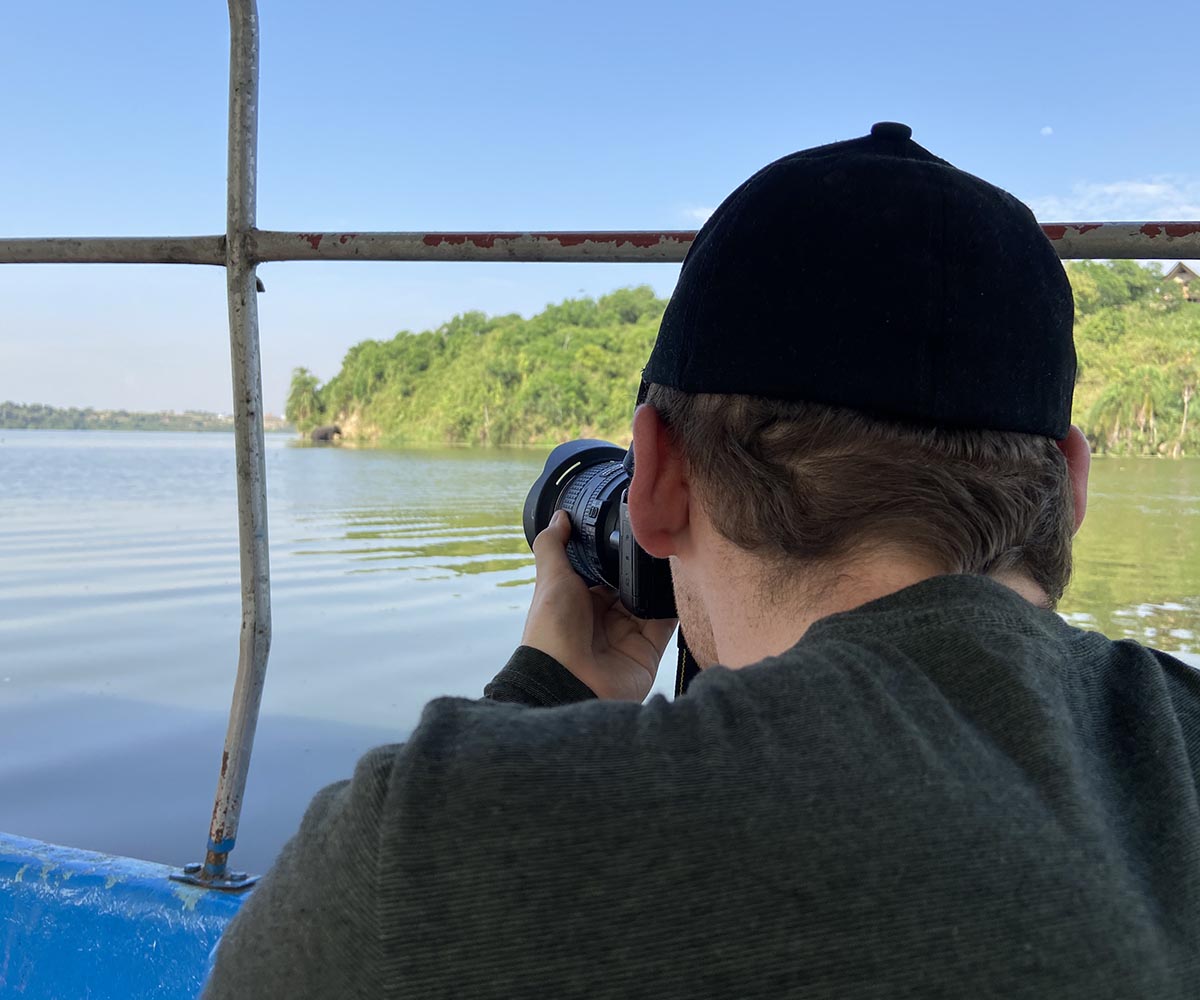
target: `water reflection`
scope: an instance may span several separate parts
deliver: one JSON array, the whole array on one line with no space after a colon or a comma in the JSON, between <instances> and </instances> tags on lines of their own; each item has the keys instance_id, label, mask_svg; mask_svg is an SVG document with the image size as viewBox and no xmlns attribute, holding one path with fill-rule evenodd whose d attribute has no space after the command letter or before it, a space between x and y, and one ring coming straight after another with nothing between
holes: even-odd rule
<instances>
[{"instance_id":1,"label":"water reflection","mask_svg":"<svg viewBox=\"0 0 1200 1000\"><path fill-rule=\"evenodd\" d=\"M176 862L193 860L204 835L236 660L240 619L234 456L226 435L7 431L0 440L0 700L0 731L7 736L0 768L0 829ZM291 832L309 796L330 779L348 774L354 757L372 743L403 739L429 699L448 694L475 698L518 643L533 584L533 561L520 528L524 495L540 471L545 454L532 451L379 451L290 447L284 438L267 436L274 639L248 799L249 866L268 860ZM1200 651L1200 461L1095 461L1090 509L1076 548L1077 574L1060 610L1072 624L1171 650ZM670 668L660 671L658 690L670 691Z\"/></svg>"},{"instance_id":2,"label":"water reflection","mask_svg":"<svg viewBox=\"0 0 1200 1000\"><path fill-rule=\"evenodd\" d=\"M1093 463L1089 511L1075 547L1075 575L1060 610L1066 620L1079 627L1179 652L1200 652L1200 461L1098 460ZM517 451L497 463L493 453L450 452L459 472L469 466L470 455L486 456L489 477L515 462L524 476L505 477L505 489L491 477L483 490L476 472L451 483L444 468L437 470L445 493L432 492L435 503L429 510L400 505L341 510L336 538L316 531L294 550L298 556L345 560L347 573L422 573L421 580L474 576L501 589L531 585L533 560L520 527L522 492L537 472L539 456ZM393 460L434 465L447 456L418 453L392 453ZM325 521L313 520L314 528L330 527ZM516 579L511 571L531 570Z\"/></svg>"},{"instance_id":3,"label":"water reflection","mask_svg":"<svg viewBox=\"0 0 1200 1000\"><path fill-rule=\"evenodd\" d=\"M348 526L337 539L314 536L299 541L292 554L303 557L333 558L360 565L347 565L346 573L356 574L437 570L452 575L500 574L533 566L533 557L520 526L520 509L503 508L476 510L436 519L423 515L416 517L401 509L344 512L343 519ZM512 579L499 579L496 586L514 586ZM426 575L420 579L437 579Z\"/></svg>"},{"instance_id":4,"label":"water reflection","mask_svg":"<svg viewBox=\"0 0 1200 1000\"><path fill-rule=\"evenodd\" d=\"M1114 639L1132 639L1154 647L1177 652L1191 653L1200 651L1196 626L1200 618L1200 602L1193 601L1190 606L1171 602L1159 605L1144 603L1131 608L1115 608L1101 620L1086 612L1064 612L1063 617L1077 627L1100 631Z\"/></svg>"},{"instance_id":5,"label":"water reflection","mask_svg":"<svg viewBox=\"0 0 1200 1000\"><path fill-rule=\"evenodd\" d=\"M1067 620L1081 627L1095 629L1115 639L1133 639L1158 648L1189 653L1200 652L1200 490L1200 462L1123 459L1093 461L1087 515L1075 545L1075 577L1060 607Z\"/></svg>"}]
</instances>

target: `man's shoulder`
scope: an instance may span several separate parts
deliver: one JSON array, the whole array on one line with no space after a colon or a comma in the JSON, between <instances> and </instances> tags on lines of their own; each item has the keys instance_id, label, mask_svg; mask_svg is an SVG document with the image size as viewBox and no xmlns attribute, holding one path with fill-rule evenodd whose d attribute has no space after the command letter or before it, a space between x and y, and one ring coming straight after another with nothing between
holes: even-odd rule
<instances>
[{"instance_id":1,"label":"man's shoulder","mask_svg":"<svg viewBox=\"0 0 1200 1000\"><path fill-rule=\"evenodd\" d=\"M547 708L530 708L519 704L449 697L437 698L427 704L407 743L390 751L403 755L410 777L433 781L453 780L483 786L504 780L512 773L524 781L532 771L561 774L565 762L589 762L599 769L623 758L636 757L646 744L666 732L695 728L692 708L656 695L644 704L593 699Z\"/></svg>"}]
</instances>

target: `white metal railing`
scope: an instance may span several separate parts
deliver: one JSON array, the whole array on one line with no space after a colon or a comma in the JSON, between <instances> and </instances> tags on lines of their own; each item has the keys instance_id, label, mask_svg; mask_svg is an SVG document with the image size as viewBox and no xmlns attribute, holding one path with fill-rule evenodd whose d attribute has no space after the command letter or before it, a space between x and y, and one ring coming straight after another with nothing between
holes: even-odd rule
<instances>
[{"instance_id":1,"label":"white metal railing","mask_svg":"<svg viewBox=\"0 0 1200 1000\"><path fill-rule=\"evenodd\" d=\"M254 879L228 870L228 855L234 847L266 671L271 635L270 588L260 359L255 266L264 261L330 260L572 262L682 262L695 232L408 232L310 233L267 231L256 229L256 183L259 27L256 0L228 0L231 30L230 65L227 215L226 235L179 237L0 238L0 263L170 263L219 265L226 268L234 404L242 605L238 667L204 863L185 866L179 878L214 888L245 888ZM1200 222L1049 223L1042 227L1061 258L1200 258Z\"/></svg>"},{"instance_id":2,"label":"white metal railing","mask_svg":"<svg viewBox=\"0 0 1200 1000\"><path fill-rule=\"evenodd\" d=\"M254 262L318 260L576 262L681 262L695 236L695 231L497 232L334 232L312 233L259 230L251 227L240 233L245 255ZM226 265L227 236L182 237L0 238L0 263L177 263ZM1045 223L1042 227L1062 259L1103 258L1155 259L1166 258L1200 258L1200 222Z\"/></svg>"}]
</instances>

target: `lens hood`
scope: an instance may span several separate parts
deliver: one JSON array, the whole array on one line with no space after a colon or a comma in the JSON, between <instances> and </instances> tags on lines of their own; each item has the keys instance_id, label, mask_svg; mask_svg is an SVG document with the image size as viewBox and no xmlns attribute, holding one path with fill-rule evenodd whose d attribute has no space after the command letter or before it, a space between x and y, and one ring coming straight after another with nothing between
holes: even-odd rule
<instances>
[{"instance_id":1,"label":"lens hood","mask_svg":"<svg viewBox=\"0 0 1200 1000\"><path fill-rule=\"evenodd\" d=\"M536 535L546 528L554 512L559 498L571 479L582 469L605 462L620 462L625 458L626 450L610 442L592 439L580 439L559 445L548 455L543 471L530 490L523 509L523 528L528 544L532 547Z\"/></svg>"}]
</instances>

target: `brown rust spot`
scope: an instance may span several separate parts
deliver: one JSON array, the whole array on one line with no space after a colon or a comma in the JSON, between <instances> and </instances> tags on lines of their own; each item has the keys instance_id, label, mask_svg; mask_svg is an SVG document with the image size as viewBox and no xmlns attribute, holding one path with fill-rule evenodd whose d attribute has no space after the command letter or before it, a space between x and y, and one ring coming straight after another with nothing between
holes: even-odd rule
<instances>
[{"instance_id":1,"label":"brown rust spot","mask_svg":"<svg viewBox=\"0 0 1200 1000\"><path fill-rule=\"evenodd\" d=\"M444 244L455 246L462 246L469 242L474 245L486 249L492 249L497 239L510 239L517 235L512 233L434 233L423 236L423 243L428 246L435 247Z\"/></svg>"},{"instance_id":2,"label":"brown rust spot","mask_svg":"<svg viewBox=\"0 0 1200 1000\"><path fill-rule=\"evenodd\" d=\"M1150 238L1155 238L1163 234L1172 238L1181 238L1193 235L1200 234L1200 222L1186 222L1182 223L1171 222L1167 223L1147 223L1138 230L1144 235Z\"/></svg>"},{"instance_id":3,"label":"brown rust spot","mask_svg":"<svg viewBox=\"0 0 1200 1000\"><path fill-rule=\"evenodd\" d=\"M691 242L695 236L695 232L685 231L660 233L631 231L627 232L541 232L526 234L515 232L468 233L428 233L423 236L422 241L426 246L435 247L445 244L459 246L469 243L481 249L493 249L498 241L507 241L519 239L527 235L540 242L554 242L565 248L576 247L588 242L619 247L629 245L644 249L655 247L666 241Z\"/></svg>"},{"instance_id":4,"label":"brown rust spot","mask_svg":"<svg viewBox=\"0 0 1200 1000\"><path fill-rule=\"evenodd\" d=\"M1047 224L1042 226L1043 231L1050 240L1055 241L1063 239L1069 229L1077 235L1101 228L1101 222L1091 224Z\"/></svg>"},{"instance_id":5,"label":"brown rust spot","mask_svg":"<svg viewBox=\"0 0 1200 1000\"><path fill-rule=\"evenodd\" d=\"M619 247L629 245L644 249L648 249L659 245L665 241L690 242L696 237L694 232L651 232L629 231L627 232L603 232L599 233L569 232L534 234L559 243L565 247L573 247L588 242Z\"/></svg>"}]
</instances>

